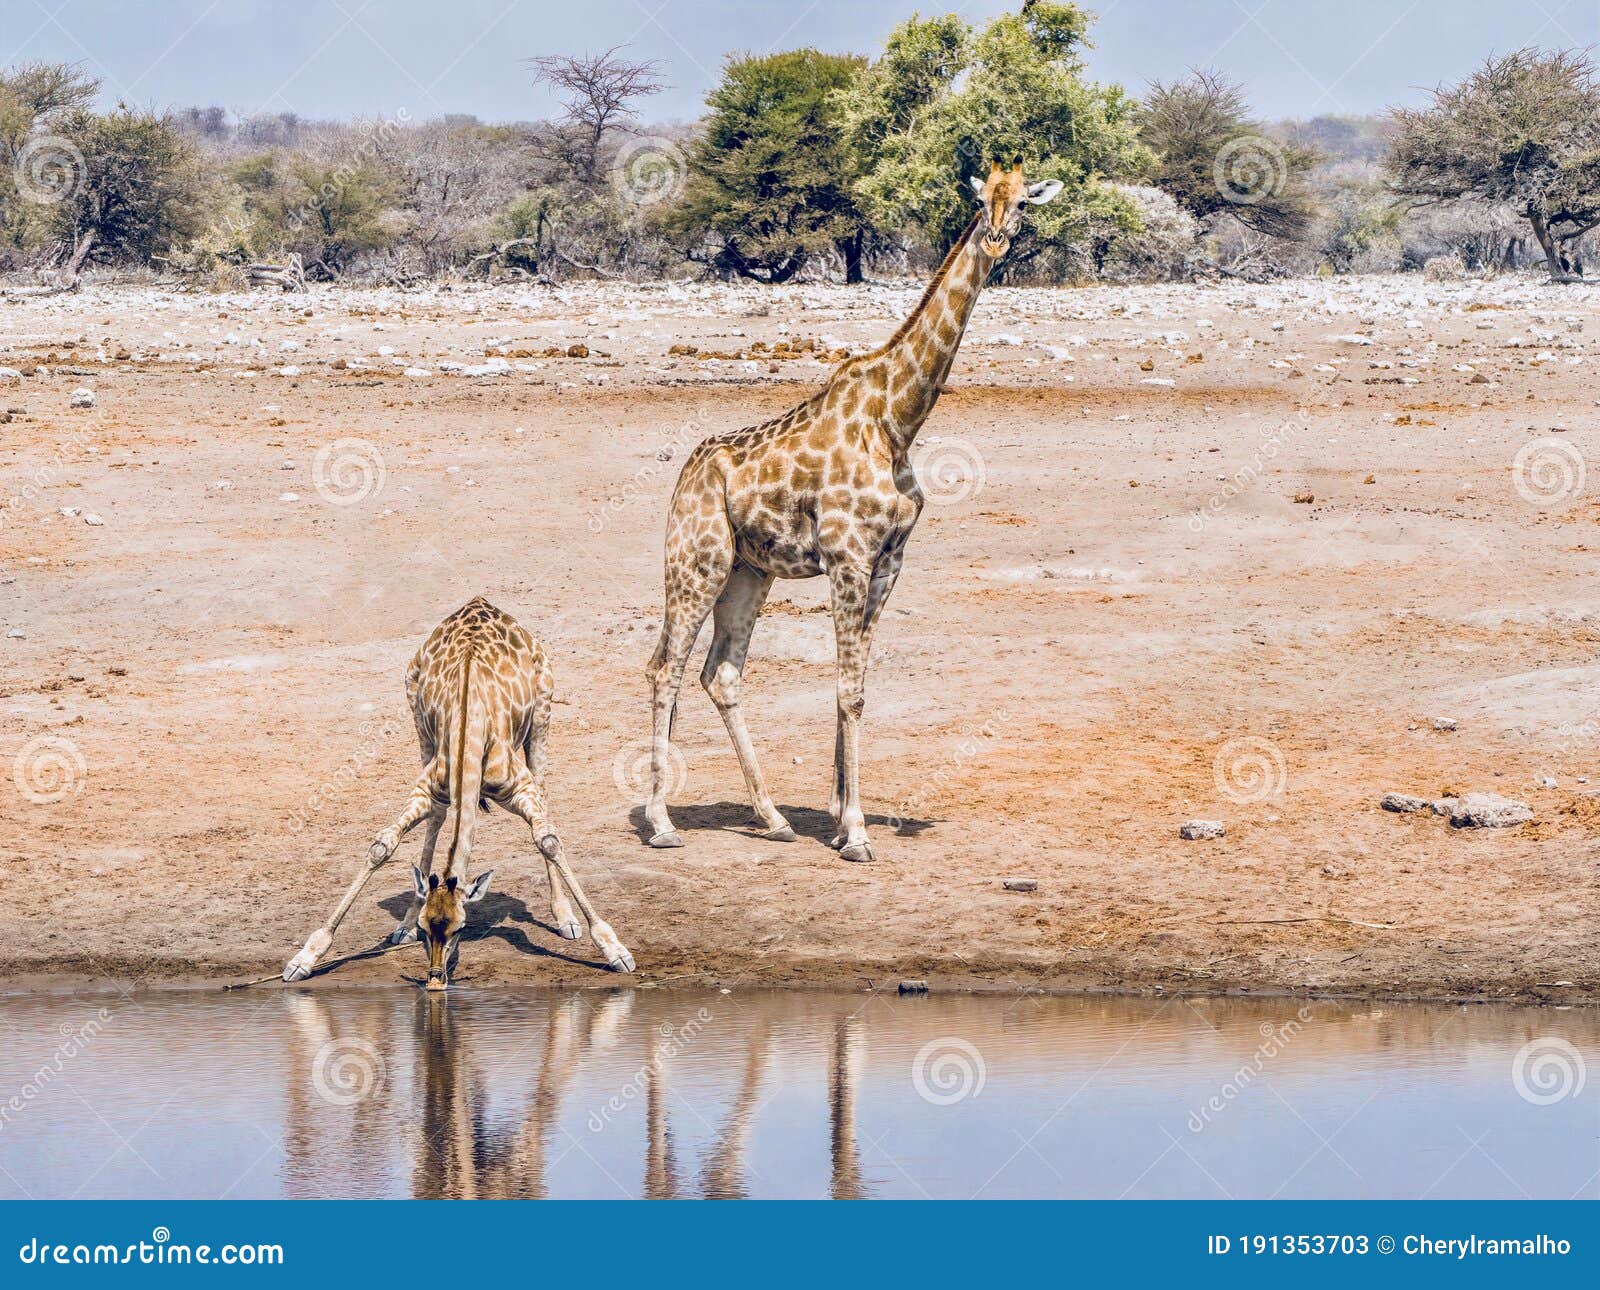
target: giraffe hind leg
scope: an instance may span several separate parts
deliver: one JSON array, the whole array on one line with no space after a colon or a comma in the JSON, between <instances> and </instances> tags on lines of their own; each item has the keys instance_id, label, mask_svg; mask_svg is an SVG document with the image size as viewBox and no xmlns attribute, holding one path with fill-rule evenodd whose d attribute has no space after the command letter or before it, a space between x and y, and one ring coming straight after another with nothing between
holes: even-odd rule
<instances>
[{"instance_id":1,"label":"giraffe hind leg","mask_svg":"<svg viewBox=\"0 0 1600 1290\"><path fill-rule=\"evenodd\" d=\"M739 761L756 816L756 826L770 840L795 841L795 832L775 806L766 787L745 722L740 701L741 681L753 628L773 580L771 575L737 563L713 609L714 635L701 675L701 683L720 713Z\"/></svg>"},{"instance_id":2,"label":"giraffe hind leg","mask_svg":"<svg viewBox=\"0 0 1600 1290\"><path fill-rule=\"evenodd\" d=\"M707 615L721 592L734 563L732 535L725 516L720 517L724 540L710 557L674 559L670 542L663 629L647 671L652 690L651 785L645 813L651 832L649 843L655 847L677 847L683 845L665 806L673 770L671 737L677 697L690 653Z\"/></svg>"}]
</instances>

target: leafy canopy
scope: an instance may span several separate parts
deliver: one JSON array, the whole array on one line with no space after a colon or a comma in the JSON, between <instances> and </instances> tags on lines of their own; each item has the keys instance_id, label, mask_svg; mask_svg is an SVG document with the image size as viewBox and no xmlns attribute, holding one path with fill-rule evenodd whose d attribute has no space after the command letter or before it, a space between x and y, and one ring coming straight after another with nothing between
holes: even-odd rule
<instances>
[{"instance_id":1,"label":"leafy canopy","mask_svg":"<svg viewBox=\"0 0 1600 1290\"><path fill-rule=\"evenodd\" d=\"M990 159L1021 157L1030 179L1060 179L1065 189L1051 204L1034 209L1005 264L1012 269L1044 255L1069 252L1074 239L1092 226L1138 227L1137 205L1108 181L1139 178L1153 161L1138 139L1132 102L1118 86L1101 86L1085 80L1081 51L1086 47L1089 16L1075 4L1030 0L1019 13L1000 15L978 30L957 16L909 20L892 31L883 54L839 96L845 135L860 173L852 192L868 218L882 227L923 234L937 248L949 247L969 223L974 211L968 177L986 175Z\"/></svg>"}]
</instances>

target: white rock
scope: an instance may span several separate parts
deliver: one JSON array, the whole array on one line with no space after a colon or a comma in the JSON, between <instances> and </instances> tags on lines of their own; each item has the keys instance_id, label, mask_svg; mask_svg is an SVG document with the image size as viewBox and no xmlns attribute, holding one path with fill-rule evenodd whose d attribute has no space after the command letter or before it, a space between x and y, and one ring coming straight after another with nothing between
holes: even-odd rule
<instances>
[{"instance_id":1,"label":"white rock","mask_svg":"<svg viewBox=\"0 0 1600 1290\"><path fill-rule=\"evenodd\" d=\"M1184 822L1180 827L1180 838L1187 840L1209 840L1224 837L1225 827L1222 821L1196 819Z\"/></svg>"},{"instance_id":2,"label":"white rock","mask_svg":"<svg viewBox=\"0 0 1600 1290\"><path fill-rule=\"evenodd\" d=\"M285 492L280 495L279 500L282 502L295 502L299 500L298 494L291 492Z\"/></svg>"},{"instance_id":3,"label":"white rock","mask_svg":"<svg viewBox=\"0 0 1600 1290\"><path fill-rule=\"evenodd\" d=\"M91 408L95 405L96 397L95 392L87 388L80 388L71 393L70 406L74 408Z\"/></svg>"}]
</instances>

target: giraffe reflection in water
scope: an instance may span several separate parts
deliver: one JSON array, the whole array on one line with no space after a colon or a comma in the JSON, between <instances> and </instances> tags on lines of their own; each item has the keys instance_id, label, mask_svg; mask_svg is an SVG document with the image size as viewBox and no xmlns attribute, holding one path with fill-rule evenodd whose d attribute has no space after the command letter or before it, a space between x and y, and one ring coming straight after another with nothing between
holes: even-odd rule
<instances>
[{"instance_id":1,"label":"giraffe reflection in water","mask_svg":"<svg viewBox=\"0 0 1600 1290\"><path fill-rule=\"evenodd\" d=\"M315 994L289 1000L299 1041L296 1064L308 1077L290 1081L285 1177L291 1195L330 1196L372 1165L356 1166L353 1159L374 1141L393 1140L398 1121L408 1177L394 1180L419 1199L540 1199L552 1194L551 1174L571 1152L581 1152L623 1195L650 1198L745 1198L761 1188L749 1160L757 1120L779 1088L771 1077L776 1047L771 1025L760 1021L742 1032L733 1048L718 1046L717 1083L730 1089L723 1112L689 1101L673 1087L674 1059L693 1038L693 1028L654 1021L630 1025L635 992L553 997L546 1021L525 1046L485 1059L472 1040L488 1020L444 993L416 996L409 1053L375 1046L396 1031L381 1008L355 1014L374 1023L337 1034L327 1005ZM832 1197L857 1199L866 1195L856 1142L855 1091L865 1049L861 1025L851 1017L833 1022L826 1072ZM631 1143L634 1132L600 1112L643 1102L642 1159L635 1177L596 1159L594 1137L615 1128ZM327 1053L352 1055L346 1088L328 1088ZM713 1134L687 1165L676 1126ZM632 1073L619 1085L605 1077L618 1068ZM708 1072L700 1056L695 1074L702 1084ZM509 1116L500 1111L509 1095L515 1105Z\"/></svg>"}]
</instances>

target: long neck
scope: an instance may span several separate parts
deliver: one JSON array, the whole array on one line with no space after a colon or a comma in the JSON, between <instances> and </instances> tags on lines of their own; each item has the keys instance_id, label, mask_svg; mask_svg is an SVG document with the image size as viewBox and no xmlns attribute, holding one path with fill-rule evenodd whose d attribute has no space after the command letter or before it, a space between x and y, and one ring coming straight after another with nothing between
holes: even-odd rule
<instances>
[{"instance_id":1,"label":"long neck","mask_svg":"<svg viewBox=\"0 0 1600 1290\"><path fill-rule=\"evenodd\" d=\"M908 449L939 397L976 302L995 260L982 250L981 211L947 255L917 306L880 353L886 364L891 428L901 449Z\"/></svg>"}]
</instances>

